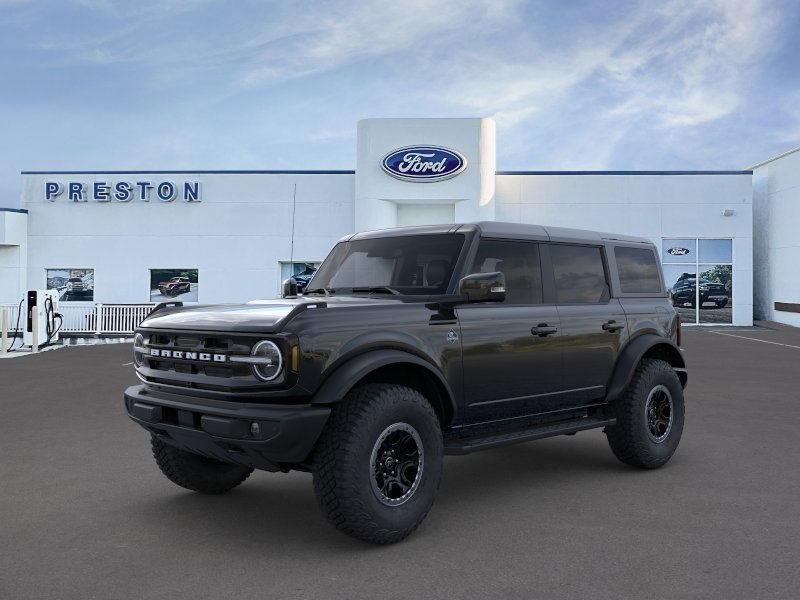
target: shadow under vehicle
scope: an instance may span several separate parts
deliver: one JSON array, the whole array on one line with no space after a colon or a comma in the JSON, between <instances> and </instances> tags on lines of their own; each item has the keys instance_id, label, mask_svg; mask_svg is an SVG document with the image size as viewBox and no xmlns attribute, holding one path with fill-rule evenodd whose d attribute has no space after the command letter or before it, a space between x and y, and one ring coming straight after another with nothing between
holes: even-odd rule
<instances>
[{"instance_id":1,"label":"shadow under vehicle","mask_svg":"<svg viewBox=\"0 0 800 600\"><path fill-rule=\"evenodd\" d=\"M665 465L677 448L683 430L686 367L680 347L680 322L668 296L655 246L641 238L522 224L478 223L401 228L355 234L341 239L313 276L301 297L293 280L287 280L284 298L237 305L184 307L180 302L162 303L140 324L134 339L134 365L141 384L125 390L125 407L130 417L150 433L154 457L163 474L179 486L202 493L221 494L241 484L254 470L311 472L321 511L342 532L380 545L402 540L417 528L431 509L441 480L444 454L460 454L602 427L614 454L625 464L650 469Z\"/></svg>"}]
</instances>

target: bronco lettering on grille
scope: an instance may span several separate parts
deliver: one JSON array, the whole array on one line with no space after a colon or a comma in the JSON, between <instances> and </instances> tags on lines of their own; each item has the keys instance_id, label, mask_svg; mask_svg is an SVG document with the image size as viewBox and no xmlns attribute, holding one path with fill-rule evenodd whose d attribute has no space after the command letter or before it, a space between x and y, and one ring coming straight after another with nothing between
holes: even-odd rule
<instances>
[{"instance_id":1,"label":"bronco lettering on grille","mask_svg":"<svg viewBox=\"0 0 800 600\"><path fill-rule=\"evenodd\" d=\"M215 354L209 353L174 350L152 348L150 351L150 357L192 360L197 360L207 362L218 362L222 363L227 362L228 358L226 354Z\"/></svg>"}]
</instances>

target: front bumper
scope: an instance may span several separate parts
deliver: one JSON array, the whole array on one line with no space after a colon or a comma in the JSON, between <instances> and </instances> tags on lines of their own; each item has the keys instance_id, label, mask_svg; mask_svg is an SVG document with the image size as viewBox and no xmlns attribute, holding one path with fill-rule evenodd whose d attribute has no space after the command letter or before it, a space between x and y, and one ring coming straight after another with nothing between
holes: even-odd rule
<instances>
[{"instance_id":1,"label":"front bumper","mask_svg":"<svg viewBox=\"0 0 800 600\"><path fill-rule=\"evenodd\" d=\"M260 404L214 401L151 390L142 385L128 387L124 394L126 410L131 419L164 441L181 449L215 459L270 471L280 470L282 464L301 463L307 459L330 414L330 408L325 406Z\"/></svg>"}]
</instances>

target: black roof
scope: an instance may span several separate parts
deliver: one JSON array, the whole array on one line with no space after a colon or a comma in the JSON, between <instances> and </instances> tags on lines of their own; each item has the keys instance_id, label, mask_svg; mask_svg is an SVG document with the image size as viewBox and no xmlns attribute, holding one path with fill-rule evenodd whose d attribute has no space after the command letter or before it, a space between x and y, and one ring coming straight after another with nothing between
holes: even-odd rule
<instances>
[{"instance_id":1,"label":"black roof","mask_svg":"<svg viewBox=\"0 0 800 600\"><path fill-rule=\"evenodd\" d=\"M343 240L362 239L397 236L478 231L482 236L516 239L524 239L546 241L591 243L599 243L608 240L652 244L652 241L646 238L586 230L528 224L492 221L392 228L367 231L346 236Z\"/></svg>"}]
</instances>

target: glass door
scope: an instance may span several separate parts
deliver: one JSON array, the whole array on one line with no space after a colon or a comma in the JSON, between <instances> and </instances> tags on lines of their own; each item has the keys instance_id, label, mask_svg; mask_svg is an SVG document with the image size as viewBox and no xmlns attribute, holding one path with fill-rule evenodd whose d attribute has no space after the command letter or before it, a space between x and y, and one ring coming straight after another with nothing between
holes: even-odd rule
<instances>
[{"instance_id":1,"label":"glass door","mask_svg":"<svg viewBox=\"0 0 800 600\"><path fill-rule=\"evenodd\" d=\"M673 304L680 316L682 324L732 324L733 289L732 282L732 239L694 238L676 238L662 240L662 260L666 284L670 291Z\"/></svg>"}]
</instances>

